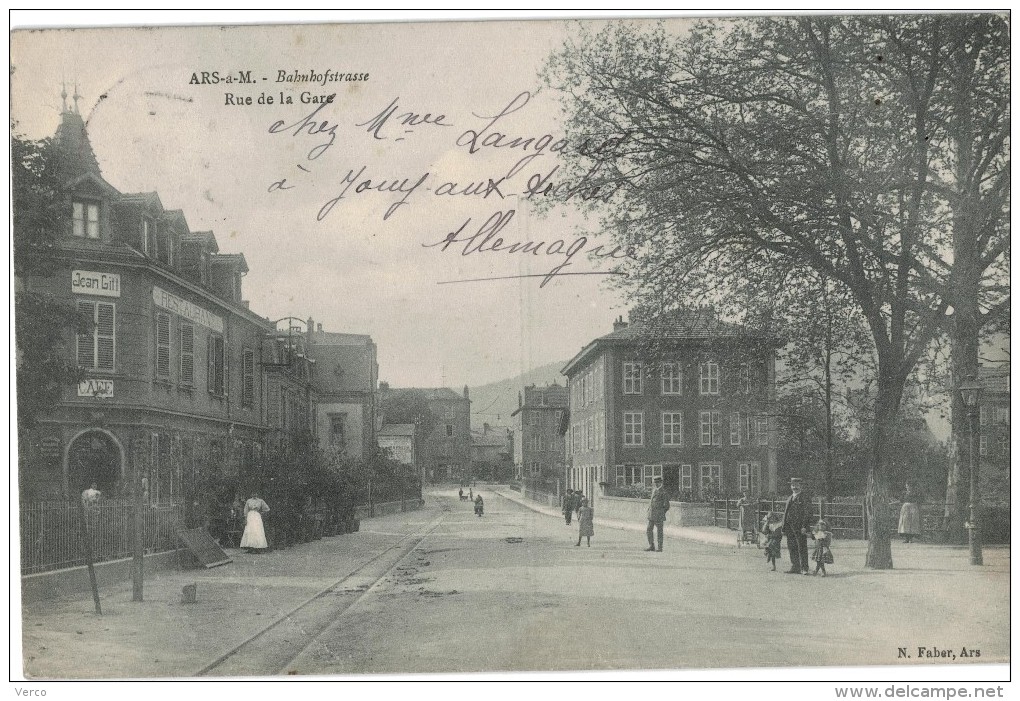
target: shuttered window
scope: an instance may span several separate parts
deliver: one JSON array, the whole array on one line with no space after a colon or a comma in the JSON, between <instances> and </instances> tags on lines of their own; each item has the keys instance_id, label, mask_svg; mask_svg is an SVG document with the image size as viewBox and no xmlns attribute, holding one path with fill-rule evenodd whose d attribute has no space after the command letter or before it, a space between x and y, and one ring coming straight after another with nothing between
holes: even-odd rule
<instances>
[{"instance_id":1,"label":"shuttered window","mask_svg":"<svg viewBox=\"0 0 1020 701\"><path fill-rule=\"evenodd\" d=\"M155 368L156 377L162 379L169 379L170 375L170 315L162 313L157 313L156 317L155 340L156 345Z\"/></svg>"},{"instance_id":2,"label":"shuttered window","mask_svg":"<svg viewBox=\"0 0 1020 701\"><path fill-rule=\"evenodd\" d=\"M225 384L224 367L225 363L224 354L224 345L222 336L216 335L208 336L207 353L207 384L209 392L217 395L221 395L225 394Z\"/></svg>"},{"instance_id":3,"label":"shuttered window","mask_svg":"<svg viewBox=\"0 0 1020 701\"><path fill-rule=\"evenodd\" d=\"M182 385L194 386L194 326L189 323L182 323L180 327L180 381Z\"/></svg>"},{"instance_id":4,"label":"shuttered window","mask_svg":"<svg viewBox=\"0 0 1020 701\"><path fill-rule=\"evenodd\" d=\"M77 336L76 349L76 361L80 368L113 371L115 367L115 303L78 301L78 312L91 321L91 328L86 332Z\"/></svg>"},{"instance_id":5,"label":"shuttered window","mask_svg":"<svg viewBox=\"0 0 1020 701\"><path fill-rule=\"evenodd\" d=\"M246 406L253 406L255 388L254 383L254 368L255 364L254 351L250 349L243 350L242 367L242 404Z\"/></svg>"}]
</instances>

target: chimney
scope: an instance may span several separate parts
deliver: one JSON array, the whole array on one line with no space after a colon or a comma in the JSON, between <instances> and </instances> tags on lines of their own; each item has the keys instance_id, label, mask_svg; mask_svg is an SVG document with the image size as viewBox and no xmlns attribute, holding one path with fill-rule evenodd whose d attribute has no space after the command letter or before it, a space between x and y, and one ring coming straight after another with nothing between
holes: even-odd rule
<instances>
[{"instance_id":1,"label":"chimney","mask_svg":"<svg viewBox=\"0 0 1020 701\"><path fill-rule=\"evenodd\" d=\"M380 381L379 384L379 388L380 392L386 392L388 391L390 387L388 382L386 381Z\"/></svg>"},{"instance_id":2,"label":"chimney","mask_svg":"<svg viewBox=\"0 0 1020 701\"><path fill-rule=\"evenodd\" d=\"M467 385L464 385L463 395L465 399L469 399L469 389Z\"/></svg>"},{"instance_id":3,"label":"chimney","mask_svg":"<svg viewBox=\"0 0 1020 701\"><path fill-rule=\"evenodd\" d=\"M518 406L519 408L523 406L523 401L522 394L519 390L518 397Z\"/></svg>"},{"instance_id":4,"label":"chimney","mask_svg":"<svg viewBox=\"0 0 1020 701\"><path fill-rule=\"evenodd\" d=\"M309 343L312 343L314 340L313 331L315 327L314 320L312 317L309 317L306 324L306 333Z\"/></svg>"},{"instance_id":5,"label":"chimney","mask_svg":"<svg viewBox=\"0 0 1020 701\"><path fill-rule=\"evenodd\" d=\"M629 324L624 320L622 315L615 320L613 324L613 328L614 332L626 328Z\"/></svg>"}]
</instances>

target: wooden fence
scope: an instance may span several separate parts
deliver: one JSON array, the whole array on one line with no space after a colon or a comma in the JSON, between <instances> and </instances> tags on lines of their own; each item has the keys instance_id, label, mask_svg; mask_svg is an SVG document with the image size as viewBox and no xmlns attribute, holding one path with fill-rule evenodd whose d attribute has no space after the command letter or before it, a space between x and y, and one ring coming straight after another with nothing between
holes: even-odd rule
<instances>
[{"instance_id":1,"label":"wooden fence","mask_svg":"<svg viewBox=\"0 0 1020 701\"><path fill-rule=\"evenodd\" d=\"M129 501L110 500L82 509L75 501L21 502L20 514L21 573L25 575L87 564L85 560L84 533L88 532L95 563L129 557L133 554L134 505ZM178 549L177 532L183 526L184 512L183 502L166 502L146 505L143 511L143 545L146 554Z\"/></svg>"}]
</instances>

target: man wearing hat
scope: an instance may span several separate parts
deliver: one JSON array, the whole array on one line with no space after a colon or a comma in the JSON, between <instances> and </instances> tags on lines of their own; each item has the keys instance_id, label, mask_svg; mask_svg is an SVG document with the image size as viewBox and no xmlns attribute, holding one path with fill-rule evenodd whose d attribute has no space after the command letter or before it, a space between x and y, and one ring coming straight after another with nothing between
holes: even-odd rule
<instances>
[{"instance_id":1,"label":"man wearing hat","mask_svg":"<svg viewBox=\"0 0 1020 701\"><path fill-rule=\"evenodd\" d=\"M787 544L791 562L791 566L787 573L794 574L809 574L807 543L807 533L810 499L802 492L803 480L794 476L791 480L791 494L786 501L783 519L783 530L787 538Z\"/></svg>"},{"instance_id":2,"label":"man wearing hat","mask_svg":"<svg viewBox=\"0 0 1020 701\"><path fill-rule=\"evenodd\" d=\"M653 490L647 514L648 524L646 531L649 546L646 551L656 551L656 545L653 539L653 531L657 531L657 549L660 553L663 548L663 531L666 514L670 507L668 495L662 485L662 477L655 477Z\"/></svg>"}]
</instances>

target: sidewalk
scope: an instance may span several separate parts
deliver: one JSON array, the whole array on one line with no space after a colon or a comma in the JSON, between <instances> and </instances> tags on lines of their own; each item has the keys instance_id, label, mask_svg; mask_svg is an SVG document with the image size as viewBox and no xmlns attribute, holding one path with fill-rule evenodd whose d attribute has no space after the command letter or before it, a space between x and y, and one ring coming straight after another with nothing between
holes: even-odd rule
<instances>
[{"instance_id":1,"label":"sidewalk","mask_svg":"<svg viewBox=\"0 0 1020 701\"><path fill-rule=\"evenodd\" d=\"M22 606L24 676L37 679L128 678L190 676L267 625L314 597L432 519L438 511L435 502L420 510L362 520L360 532L327 538L263 554L248 554L238 549L227 549L234 562L210 569L173 570L144 580L144 602L133 602L131 581L100 590L103 616L96 615L90 592L28 604ZM181 603L182 586L197 583L197 604Z\"/></svg>"},{"instance_id":2,"label":"sidewalk","mask_svg":"<svg viewBox=\"0 0 1020 701\"><path fill-rule=\"evenodd\" d=\"M664 528L664 536L699 542L707 544L737 547L737 537L736 532L723 529L706 527L700 528L676 526L669 524L667 514L667 522ZM507 488L491 488L499 495L534 511L558 518L563 518L562 512L554 508L538 504ZM593 522L598 526L644 533L646 529L646 524L603 518L596 516Z\"/></svg>"}]
</instances>

